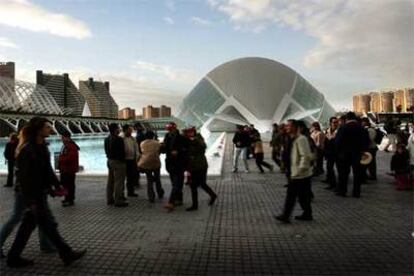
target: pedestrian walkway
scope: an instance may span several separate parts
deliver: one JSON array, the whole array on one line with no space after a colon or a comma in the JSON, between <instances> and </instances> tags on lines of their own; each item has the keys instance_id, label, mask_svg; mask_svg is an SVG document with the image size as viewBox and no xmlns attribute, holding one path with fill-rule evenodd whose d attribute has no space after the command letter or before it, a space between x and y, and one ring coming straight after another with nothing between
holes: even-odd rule
<instances>
[{"instance_id":1,"label":"pedestrian walkway","mask_svg":"<svg viewBox=\"0 0 414 276\"><path fill-rule=\"evenodd\" d=\"M224 171L221 178L212 179L208 184L220 195L214 207L208 207L208 196L200 191L199 211L185 213L185 205L168 214L164 209L161 200L152 205L147 201L145 184L138 192L141 197L129 199L130 207L117 209L105 205L105 179L84 177L77 180L77 198L75 207L62 208L58 199L51 199L51 205L59 225L60 232L75 249L88 248L88 254L72 266L64 268L57 255L40 253L37 236L33 234L23 256L34 259L35 266L21 270L7 268L1 260L0 275L21 275L25 274L54 275L219 275L227 274L265 275L411 275L413 271L413 198L411 192L397 192L391 184L391 178L386 175L390 155L379 154L379 183L363 185L361 198L339 198L322 188L326 185L314 180L315 198L313 204L314 222L293 221L290 225L280 224L272 216L281 212L286 191L284 176L278 172L259 174L253 160L249 160L252 173L232 173L231 146L228 140L224 162ZM2 222L7 218L12 206L13 191L0 186L0 218ZM185 202L189 207L191 200L189 186L185 188ZM163 184L168 192L170 188L169 180L163 178ZM271 159L268 147L265 157ZM298 205L295 214L301 214ZM12 236L5 246L9 248ZM1 183L6 180L2 176Z\"/></svg>"}]
</instances>

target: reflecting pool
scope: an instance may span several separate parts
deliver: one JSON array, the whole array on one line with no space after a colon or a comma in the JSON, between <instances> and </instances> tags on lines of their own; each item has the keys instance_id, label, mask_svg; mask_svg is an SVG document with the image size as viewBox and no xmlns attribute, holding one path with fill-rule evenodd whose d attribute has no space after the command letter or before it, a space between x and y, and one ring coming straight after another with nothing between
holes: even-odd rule
<instances>
[{"instance_id":1,"label":"reflecting pool","mask_svg":"<svg viewBox=\"0 0 414 276\"><path fill-rule=\"evenodd\" d=\"M74 136L73 140L77 143L80 148L79 157L79 163L84 169L84 173L99 174L107 173L106 158L104 150L104 140L107 135L100 135L98 136ZM47 139L49 143L49 149L51 153L52 163L54 167L54 163L53 159L54 153L59 153L62 147L62 143L60 137L54 136ZM8 139L4 138L0 138L0 172L7 172L7 167L3 153ZM221 133L213 133L206 139L207 147L211 146L217 139ZM158 132L160 140L162 140L166 132ZM163 154L161 157L162 165L165 158Z\"/></svg>"}]
</instances>

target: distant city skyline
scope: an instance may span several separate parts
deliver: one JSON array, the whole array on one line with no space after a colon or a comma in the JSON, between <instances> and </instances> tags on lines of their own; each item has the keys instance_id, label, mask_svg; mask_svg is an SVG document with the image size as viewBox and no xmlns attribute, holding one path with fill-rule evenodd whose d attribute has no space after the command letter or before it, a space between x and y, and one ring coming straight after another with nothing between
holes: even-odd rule
<instances>
[{"instance_id":1,"label":"distant city skyline","mask_svg":"<svg viewBox=\"0 0 414 276\"><path fill-rule=\"evenodd\" d=\"M413 87L413 68L409 57L414 56L413 17L413 2L409 0L339 0L321 1L248 0L142 1L127 0L123 1L74 0L66 1L36 0L1 0L0 5L0 60L16 62L16 79L35 82L37 69L54 74L69 73L74 84L92 77L98 81L110 81L111 92L120 109L127 107L137 108L149 105L169 105L175 111L182 98L192 89L203 76L224 62L237 58L253 56L269 58L283 63L298 72L326 96L327 100L337 109L352 108L352 96L358 91L365 91L390 87Z\"/></svg>"}]
</instances>

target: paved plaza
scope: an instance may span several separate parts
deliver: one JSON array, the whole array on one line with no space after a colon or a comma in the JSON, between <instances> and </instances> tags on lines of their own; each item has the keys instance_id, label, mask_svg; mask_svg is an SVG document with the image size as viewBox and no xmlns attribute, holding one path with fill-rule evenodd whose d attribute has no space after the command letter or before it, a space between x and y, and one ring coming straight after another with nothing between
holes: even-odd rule
<instances>
[{"instance_id":1,"label":"paved plaza","mask_svg":"<svg viewBox=\"0 0 414 276\"><path fill-rule=\"evenodd\" d=\"M272 216L281 212L286 192L284 176L278 172L259 174L253 160L249 161L253 171L249 174L231 174L231 145L226 150L222 177L210 179L208 184L220 195L214 207L209 207L207 195L201 191L199 211L188 213L181 207L170 213L164 210L162 201L151 204L146 200L146 182L141 180L143 187L137 191L141 197L129 199L130 206L126 208L106 207L105 196L106 179L101 177L82 177L77 180L77 198L75 207L62 208L59 199L50 200L61 233L75 249L88 248L87 256L69 267L64 267L57 255L40 253L37 234L33 234L23 256L35 260L35 266L25 269L10 269L6 267L5 260L1 260L0 275L214 275L413 275L413 197L411 191L397 192L392 185L392 179L384 173L388 172L390 154L381 153L379 157L379 182L363 185L361 198L339 198L323 188L322 178L315 179L313 186L315 197L313 204L314 222L292 221L291 225L284 225L275 220ZM0 187L0 216L2 223L9 216L13 201L13 190ZM185 206L190 205L190 188L185 186ZM170 191L170 182L165 177L163 187ZM4 248L9 248L14 237L10 237ZM294 214L301 214L297 204Z\"/></svg>"}]
</instances>

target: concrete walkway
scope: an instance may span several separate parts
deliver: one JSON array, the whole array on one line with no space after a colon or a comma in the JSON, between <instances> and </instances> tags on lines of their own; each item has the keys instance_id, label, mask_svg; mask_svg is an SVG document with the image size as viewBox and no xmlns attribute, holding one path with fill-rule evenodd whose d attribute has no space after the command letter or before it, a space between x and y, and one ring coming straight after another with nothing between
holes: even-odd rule
<instances>
[{"instance_id":1,"label":"concrete walkway","mask_svg":"<svg viewBox=\"0 0 414 276\"><path fill-rule=\"evenodd\" d=\"M169 214L164 210L162 200L150 205L146 198L145 180L138 199L129 199L130 207L119 209L105 205L105 178L82 178L77 180L77 192L76 207L62 208L58 199L50 200L62 236L76 249L87 248L89 253L81 260L68 268L63 266L57 255L40 253L37 235L33 234L23 256L35 260L35 266L21 270L7 268L3 259L0 265L0 275L161 275L257 275L413 275L413 199L412 192L397 192L392 185L392 179L385 175L391 155L379 154L379 182L363 185L361 198L339 198L323 189L324 185L315 178L313 186L315 197L313 204L315 222L294 221L289 225L280 224L272 216L281 212L286 192L284 176L278 172L259 174L253 161L249 161L252 169L250 174L231 174L231 145L226 149L223 177L209 180L209 185L220 195L214 207L207 206L208 196L200 190L200 204L198 212L187 213L182 206ZM13 201L13 190L0 187L0 218L2 222L9 216ZM190 204L189 187L185 187L185 206ZM169 191L171 186L167 179L163 179L163 186ZM4 248L8 249L14 237L10 237ZM300 214L300 207L296 206L295 214ZM271 158L268 151L266 157Z\"/></svg>"}]
</instances>

